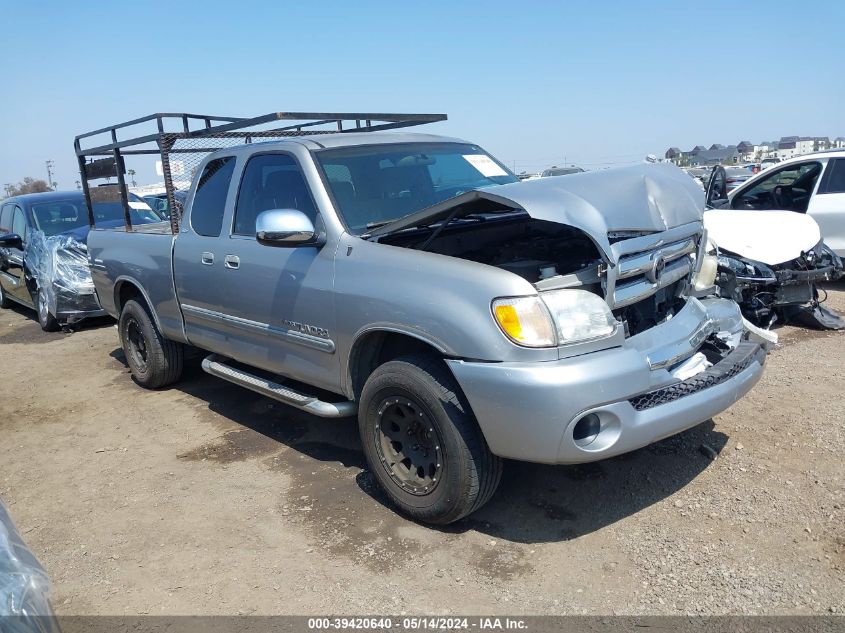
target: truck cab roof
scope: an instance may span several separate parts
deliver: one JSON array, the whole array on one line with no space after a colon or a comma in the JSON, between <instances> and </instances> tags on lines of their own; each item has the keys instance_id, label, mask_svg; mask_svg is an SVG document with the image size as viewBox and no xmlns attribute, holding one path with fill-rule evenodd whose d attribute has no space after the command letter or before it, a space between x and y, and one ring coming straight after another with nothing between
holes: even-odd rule
<instances>
[{"instance_id":1,"label":"truck cab roof","mask_svg":"<svg viewBox=\"0 0 845 633\"><path fill-rule=\"evenodd\" d=\"M310 135L296 136L229 147L218 150L213 154L224 153L228 155L241 151L250 151L257 146L282 146L293 143L299 144L316 151L328 148L338 148L371 145L419 143L454 143L471 144L467 141L458 138L439 135L415 133L371 132L360 133L338 133L319 135Z\"/></svg>"}]
</instances>

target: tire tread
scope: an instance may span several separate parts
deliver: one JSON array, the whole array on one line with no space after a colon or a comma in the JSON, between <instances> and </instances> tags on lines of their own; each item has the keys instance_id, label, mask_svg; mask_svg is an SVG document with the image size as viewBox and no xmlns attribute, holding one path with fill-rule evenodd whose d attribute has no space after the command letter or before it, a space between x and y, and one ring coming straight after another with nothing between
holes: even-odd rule
<instances>
[{"instance_id":1,"label":"tire tread","mask_svg":"<svg viewBox=\"0 0 845 633\"><path fill-rule=\"evenodd\" d=\"M376 372L385 373L395 369L399 373L406 374L408 369L419 371L429 385L435 387L436 394L464 444L463 455L458 459L453 460L456 465L463 465L465 470L461 478L469 483L461 499L454 505L454 509L450 514L438 515L423 510L405 511L416 519L431 523L448 524L465 517L474 512L488 502L495 492L501 479L503 467L502 459L492 454L474 417L458 385L441 358L425 353L402 356L383 365Z\"/></svg>"},{"instance_id":2,"label":"tire tread","mask_svg":"<svg viewBox=\"0 0 845 633\"><path fill-rule=\"evenodd\" d=\"M121 321L120 325L121 341L124 345L124 350L126 354L125 343L123 339L123 315L128 311L136 312L136 317L144 321L143 326L151 331L152 335L151 339L147 341L148 347L148 358L147 362L150 369L150 377L143 381L136 375L135 379L144 387L150 389L158 389L174 383L180 379L183 369L183 349L182 345L166 338L160 333L147 306L133 299L125 304L121 312Z\"/></svg>"}]
</instances>

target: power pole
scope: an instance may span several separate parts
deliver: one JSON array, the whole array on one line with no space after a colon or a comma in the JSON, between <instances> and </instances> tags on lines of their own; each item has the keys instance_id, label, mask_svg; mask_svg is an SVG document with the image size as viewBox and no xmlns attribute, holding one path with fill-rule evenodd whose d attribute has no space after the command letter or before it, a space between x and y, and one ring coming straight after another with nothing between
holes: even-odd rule
<instances>
[{"instance_id":1,"label":"power pole","mask_svg":"<svg viewBox=\"0 0 845 633\"><path fill-rule=\"evenodd\" d=\"M57 183L53 183L52 168L55 162L52 160L46 160L46 164L48 179L48 186L55 189Z\"/></svg>"}]
</instances>

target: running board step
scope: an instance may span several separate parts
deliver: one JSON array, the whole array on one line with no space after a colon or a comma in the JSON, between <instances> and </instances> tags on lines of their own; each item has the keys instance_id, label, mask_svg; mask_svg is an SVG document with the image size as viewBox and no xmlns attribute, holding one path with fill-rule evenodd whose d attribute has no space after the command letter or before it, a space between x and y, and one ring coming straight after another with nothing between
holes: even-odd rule
<instances>
[{"instance_id":1,"label":"running board step","mask_svg":"<svg viewBox=\"0 0 845 633\"><path fill-rule=\"evenodd\" d=\"M263 377L248 372L224 363L227 359L216 354L211 354L202 361L202 367L205 372L233 383L283 403L300 409L321 417L330 418L338 418L356 415L357 407L353 401L334 403L320 400L314 396L307 395Z\"/></svg>"}]
</instances>

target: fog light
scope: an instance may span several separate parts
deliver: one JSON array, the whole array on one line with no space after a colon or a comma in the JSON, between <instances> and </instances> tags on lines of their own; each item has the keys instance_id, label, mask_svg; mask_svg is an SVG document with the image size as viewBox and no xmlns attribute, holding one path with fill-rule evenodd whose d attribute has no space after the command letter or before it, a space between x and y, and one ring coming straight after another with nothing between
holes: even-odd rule
<instances>
[{"instance_id":1,"label":"fog light","mask_svg":"<svg viewBox=\"0 0 845 633\"><path fill-rule=\"evenodd\" d=\"M581 418L575 425L573 429L573 439L576 445L580 447L585 447L592 443L597 438L601 428L601 422L599 416L594 413L590 413Z\"/></svg>"}]
</instances>

